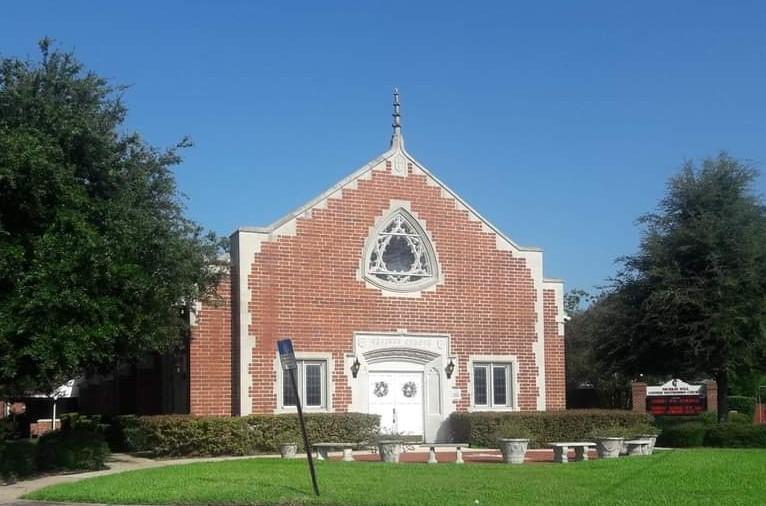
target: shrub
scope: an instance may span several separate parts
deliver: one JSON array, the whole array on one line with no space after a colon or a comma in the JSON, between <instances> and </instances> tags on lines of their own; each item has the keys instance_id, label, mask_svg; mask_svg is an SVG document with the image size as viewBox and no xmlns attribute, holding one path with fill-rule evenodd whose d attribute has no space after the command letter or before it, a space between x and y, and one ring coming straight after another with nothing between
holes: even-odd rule
<instances>
[{"instance_id":1,"label":"shrub","mask_svg":"<svg viewBox=\"0 0 766 506\"><path fill-rule=\"evenodd\" d=\"M156 456L189 456L250 455L259 452L277 452L280 444L286 442L296 442L301 449L303 445L297 416L291 415L255 415L244 417L202 417L179 415L140 417L130 416L113 419L112 432L121 436L115 438L129 451L146 451ZM378 431L379 419L377 415L350 413L305 414L307 430L310 440L316 442L350 442L354 443L372 440Z\"/></svg>"},{"instance_id":2,"label":"shrub","mask_svg":"<svg viewBox=\"0 0 766 506\"><path fill-rule=\"evenodd\" d=\"M453 413L450 418L451 438L456 441L467 442L474 446L485 447L494 446L494 437L500 424L507 420L516 421L529 429L533 436L531 446L540 447L550 442L563 441L583 441L595 429L614 426L627 427L649 423L650 416L630 411L612 410L568 410L566 411L501 413L493 412Z\"/></svg>"},{"instance_id":3,"label":"shrub","mask_svg":"<svg viewBox=\"0 0 766 506\"><path fill-rule=\"evenodd\" d=\"M11 439L15 439L18 435L18 430L17 425L13 417L7 417L5 418L0 418L0 442Z\"/></svg>"},{"instance_id":4,"label":"shrub","mask_svg":"<svg viewBox=\"0 0 766 506\"><path fill-rule=\"evenodd\" d=\"M307 433L310 441L315 442L337 442L360 443L374 441L379 430L379 416L359 413L313 413L305 415ZM303 442L300 433L299 422L296 415L252 415L245 418L248 424L259 436L258 450L268 452L273 452L277 450L280 442L284 442L285 436L296 435L299 449L303 449Z\"/></svg>"},{"instance_id":5,"label":"shrub","mask_svg":"<svg viewBox=\"0 0 766 506\"><path fill-rule=\"evenodd\" d=\"M754 397L744 396L729 396L728 399L729 405L729 409L748 416L751 421L755 411L755 403L756 401Z\"/></svg>"},{"instance_id":6,"label":"shrub","mask_svg":"<svg viewBox=\"0 0 766 506\"><path fill-rule=\"evenodd\" d=\"M111 424L106 423L106 419L99 415L82 415L78 413L67 413L62 415L61 416L61 430L66 431L70 430L92 432L99 432L105 435L110 425Z\"/></svg>"},{"instance_id":7,"label":"shrub","mask_svg":"<svg viewBox=\"0 0 766 506\"><path fill-rule=\"evenodd\" d=\"M624 426L612 425L610 426L606 426L595 428L586 435L586 439L593 440L597 440L603 438L628 438L633 434L632 430Z\"/></svg>"},{"instance_id":8,"label":"shrub","mask_svg":"<svg viewBox=\"0 0 766 506\"><path fill-rule=\"evenodd\" d=\"M66 413L61 416L61 430L66 431L72 430L94 432L103 434L111 451L116 452L121 452L128 451L123 431L123 427L136 425L130 422L136 418L134 415L118 416L86 415L75 413Z\"/></svg>"},{"instance_id":9,"label":"shrub","mask_svg":"<svg viewBox=\"0 0 766 506\"><path fill-rule=\"evenodd\" d=\"M515 420L508 419L498 424L497 428L493 436L493 446L497 446L497 439L501 438L524 439L534 440L534 435L530 429L523 424Z\"/></svg>"},{"instance_id":10,"label":"shrub","mask_svg":"<svg viewBox=\"0 0 766 506\"><path fill-rule=\"evenodd\" d=\"M661 430L671 427L692 422L701 424L707 427L717 425L718 421L717 413L712 412L707 412L697 415L671 416L657 416L654 421L655 425Z\"/></svg>"},{"instance_id":11,"label":"shrub","mask_svg":"<svg viewBox=\"0 0 766 506\"><path fill-rule=\"evenodd\" d=\"M118 416L113 418L107 436L107 440L113 451L124 451L128 452L141 451L145 451L150 449L150 445L148 438L151 431L145 429L140 417L133 415Z\"/></svg>"},{"instance_id":12,"label":"shrub","mask_svg":"<svg viewBox=\"0 0 766 506\"><path fill-rule=\"evenodd\" d=\"M757 426L729 422L708 429L705 435L704 442L705 446L716 447L741 448L766 448L766 426L761 425Z\"/></svg>"},{"instance_id":13,"label":"shrub","mask_svg":"<svg viewBox=\"0 0 766 506\"><path fill-rule=\"evenodd\" d=\"M13 481L17 478L25 477L31 475L36 471L35 460L35 455L36 445L32 442L28 440L18 440L14 441L0 441L0 477L4 480Z\"/></svg>"},{"instance_id":14,"label":"shrub","mask_svg":"<svg viewBox=\"0 0 766 506\"><path fill-rule=\"evenodd\" d=\"M657 436L661 431L655 426L651 424L647 423L641 423L627 427L625 430L626 437L632 438L640 436L644 436L651 435Z\"/></svg>"},{"instance_id":15,"label":"shrub","mask_svg":"<svg viewBox=\"0 0 766 506\"><path fill-rule=\"evenodd\" d=\"M96 470L104 468L106 459L109 454L109 449L102 434L94 432L69 430L70 431L56 431L48 433L40 437L37 443L36 461L38 469L45 470L65 469L70 470Z\"/></svg>"},{"instance_id":16,"label":"shrub","mask_svg":"<svg viewBox=\"0 0 766 506\"><path fill-rule=\"evenodd\" d=\"M162 416L134 417L123 421L122 429L128 449L132 451L147 451L156 456L207 456L230 455L248 455L256 453L257 437L242 418L226 417L205 417L164 415Z\"/></svg>"},{"instance_id":17,"label":"shrub","mask_svg":"<svg viewBox=\"0 0 766 506\"><path fill-rule=\"evenodd\" d=\"M657 442L657 446L665 446L677 448L696 447L703 446L707 429L706 425L698 421L688 421L683 423L673 424L666 427L659 436Z\"/></svg>"},{"instance_id":18,"label":"shrub","mask_svg":"<svg viewBox=\"0 0 766 506\"><path fill-rule=\"evenodd\" d=\"M743 425L752 425L753 417L739 412L730 412L728 416L728 423Z\"/></svg>"}]
</instances>

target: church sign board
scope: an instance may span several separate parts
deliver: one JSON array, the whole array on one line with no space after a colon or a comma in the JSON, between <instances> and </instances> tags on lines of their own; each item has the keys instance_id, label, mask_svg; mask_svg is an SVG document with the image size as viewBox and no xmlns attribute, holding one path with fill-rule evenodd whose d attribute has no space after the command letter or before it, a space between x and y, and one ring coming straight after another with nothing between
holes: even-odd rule
<instances>
[{"instance_id":1,"label":"church sign board","mask_svg":"<svg viewBox=\"0 0 766 506\"><path fill-rule=\"evenodd\" d=\"M705 391L703 385L694 385L686 383L679 379L674 379L659 386L647 386L646 391L646 403L647 411L653 415L695 415L705 412L707 407Z\"/></svg>"}]
</instances>

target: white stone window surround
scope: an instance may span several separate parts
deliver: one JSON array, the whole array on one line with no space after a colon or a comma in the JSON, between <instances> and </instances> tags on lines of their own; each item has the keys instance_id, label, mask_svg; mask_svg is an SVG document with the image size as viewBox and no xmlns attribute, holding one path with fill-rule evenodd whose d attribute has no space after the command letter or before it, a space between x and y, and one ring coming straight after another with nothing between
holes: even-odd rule
<instances>
[{"instance_id":1,"label":"white stone window surround","mask_svg":"<svg viewBox=\"0 0 766 506\"><path fill-rule=\"evenodd\" d=\"M368 287L380 289L383 296L408 297L419 297L423 291L435 290L436 285L443 284L443 279L434 242L427 228L425 221L420 219L411 209L410 202L392 199L388 209L382 211L371 228L365 243L358 273L356 278L364 281ZM415 230L423 245L423 249L430 267L430 275L417 282L395 283L380 279L370 268L370 260L381 234L397 215L402 215Z\"/></svg>"},{"instance_id":2,"label":"white stone window surround","mask_svg":"<svg viewBox=\"0 0 766 506\"><path fill-rule=\"evenodd\" d=\"M468 365L469 381L468 385L470 404L467 411L491 411L502 412L519 411L518 396L519 389L518 376L518 358L514 355L469 355ZM488 398L488 405L476 405L474 397L474 365L487 365L485 364L502 365L506 364L510 365L511 374L509 379L511 404L508 406L491 406L491 398ZM488 396L492 396L492 389L488 388ZM487 380L489 384L492 380L491 373Z\"/></svg>"},{"instance_id":3,"label":"white stone window surround","mask_svg":"<svg viewBox=\"0 0 766 506\"><path fill-rule=\"evenodd\" d=\"M332 399L334 391L334 383L333 379L334 369L334 361L332 357L332 353L326 352L295 352L296 360L300 362L324 362L325 366L324 389L324 405L320 407L310 407L305 405L305 399L301 398L303 411L308 412L333 412L333 408ZM275 393L277 400L277 406L273 413L277 414L292 413L297 413L297 406L283 406L284 375L278 353L273 363L276 374ZM303 389L300 385L298 389Z\"/></svg>"}]
</instances>

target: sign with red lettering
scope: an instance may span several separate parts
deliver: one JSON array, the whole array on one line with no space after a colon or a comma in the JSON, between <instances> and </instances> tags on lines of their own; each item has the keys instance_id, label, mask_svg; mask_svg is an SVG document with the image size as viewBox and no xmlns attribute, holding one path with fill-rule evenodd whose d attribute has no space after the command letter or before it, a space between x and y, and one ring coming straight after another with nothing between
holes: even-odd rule
<instances>
[{"instance_id":1,"label":"sign with red lettering","mask_svg":"<svg viewBox=\"0 0 766 506\"><path fill-rule=\"evenodd\" d=\"M697 395L678 395L676 396L665 395L661 396L647 396L647 411L653 415L657 416L678 415L697 415L706 411L706 397Z\"/></svg>"}]
</instances>

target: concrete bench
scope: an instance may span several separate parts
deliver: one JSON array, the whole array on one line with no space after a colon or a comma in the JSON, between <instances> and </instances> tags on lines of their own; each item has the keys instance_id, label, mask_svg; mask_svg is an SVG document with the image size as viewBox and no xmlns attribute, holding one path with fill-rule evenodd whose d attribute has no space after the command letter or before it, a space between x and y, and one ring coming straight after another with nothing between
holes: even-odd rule
<instances>
[{"instance_id":1,"label":"concrete bench","mask_svg":"<svg viewBox=\"0 0 766 506\"><path fill-rule=\"evenodd\" d=\"M356 443L343 443L321 442L312 444L312 447L316 450L317 460L328 460L328 453L330 449L340 448L343 452L342 461L354 461L352 450L359 445Z\"/></svg>"},{"instance_id":2,"label":"concrete bench","mask_svg":"<svg viewBox=\"0 0 766 506\"><path fill-rule=\"evenodd\" d=\"M589 459L588 454L588 449L591 447L596 447L596 443L590 442L554 442L547 445L552 447L554 452L554 462L561 463L568 463L568 449L573 448L575 452L575 461L586 461Z\"/></svg>"},{"instance_id":3,"label":"concrete bench","mask_svg":"<svg viewBox=\"0 0 766 506\"><path fill-rule=\"evenodd\" d=\"M624 442L627 447L627 452L629 456L644 455L649 455L649 445L651 444L651 440L647 439L638 439L634 440L629 440Z\"/></svg>"},{"instance_id":4,"label":"concrete bench","mask_svg":"<svg viewBox=\"0 0 766 506\"><path fill-rule=\"evenodd\" d=\"M426 443L418 445L422 448L429 448L428 464L434 464L438 463L436 456L436 448L455 448L456 452L456 464L463 464L464 462L462 455L462 449L469 447L469 443Z\"/></svg>"}]
</instances>

